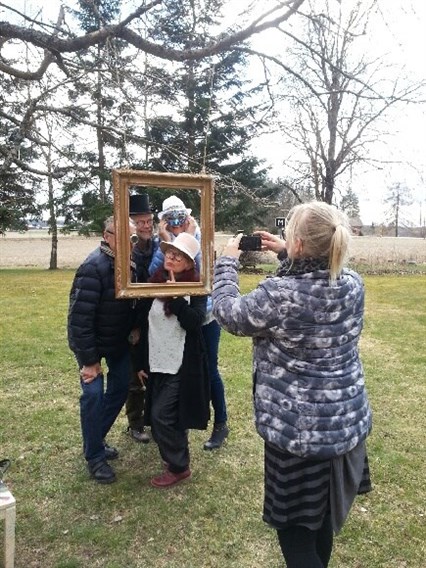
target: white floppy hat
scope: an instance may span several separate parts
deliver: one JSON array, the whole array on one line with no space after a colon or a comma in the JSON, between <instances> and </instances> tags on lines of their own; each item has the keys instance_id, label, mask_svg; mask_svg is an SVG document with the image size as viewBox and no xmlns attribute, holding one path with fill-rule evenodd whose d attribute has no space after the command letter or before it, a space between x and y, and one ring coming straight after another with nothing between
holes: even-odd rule
<instances>
[{"instance_id":1,"label":"white floppy hat","mask_svg":"<svg viewBox=\"0 0 426 568\"><path fill-rule=\"evenodd\" d=\"M169 242L163 241L160 243L160 247L163 253L170 249L175 249L183 253L193 261L197 255L200 251L200 244L196 238L190 234L185 232L182 232L175 238L173 242Z\"/></svg>"},{"instance_id":2,"label":"white floppy hat","mask_svg":"<svg viewBox=\"0 0 426 568\"><path fill-rule=\"evenodd\" d=\"M164 200L162 206L162 210L158 214L158 218L161 220L164 215L170 214L174 212L184 212L189 215L191 214L192 210L187 208L181 199L174 195L172 195Z\"/></svg>"}]
</instances>

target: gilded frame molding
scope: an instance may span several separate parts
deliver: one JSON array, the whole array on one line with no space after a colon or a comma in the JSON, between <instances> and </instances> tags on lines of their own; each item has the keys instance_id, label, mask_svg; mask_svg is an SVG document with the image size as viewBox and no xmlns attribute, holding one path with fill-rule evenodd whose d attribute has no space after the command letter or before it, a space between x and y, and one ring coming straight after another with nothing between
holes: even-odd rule
<instances>
[{"instance_id":1,"label":"gilded frame molding","mask_svg":"<svg viewBox=\"0 0 426 568\"><path fill-rule=\"evenodd\" d=\"M114 199L114 212L116 243L115 268L115 282L116 298L162 297L192 295L206 295L211 293L212 281L212 270L214 258L214 178L208 175L198 174L163 173L140 170L126 170L117 169L112 171ZM131 283L130 256L129 211L129 190L130 186L137 186L182 190L198 190L200 197L200 217L199 222L201 233L201 252L202 258L199 283L183 283L163 284Z\"/></svg>"}]
</instances>

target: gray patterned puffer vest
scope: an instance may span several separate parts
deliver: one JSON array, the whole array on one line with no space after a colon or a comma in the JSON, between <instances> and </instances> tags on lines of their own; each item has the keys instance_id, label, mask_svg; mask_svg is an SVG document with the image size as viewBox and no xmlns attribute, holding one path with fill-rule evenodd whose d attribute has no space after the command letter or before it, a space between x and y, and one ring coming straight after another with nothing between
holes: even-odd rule
<instances>
[{"instance_id":1,"label":"gray patterned puffer vest","mask_svg":"<svg viewBox=\"0 0 426 568\"><path fill-rule=\"evenodd\" d=\"M358 342L363 323L364 292L361 277L356 273L346 269L334 285L330 285L328 269L265 279L253 292L240 297L238 282L238 259L223 256L216 262L213 293L213 312L221 326L234 335L253 336L253 353L254 407L257 432L268 442L295 455L306 458L328 459L348 452L366 438L371 429L372 418L364 383L364 375L358 352Z\"/></svg>"}]
</instances>

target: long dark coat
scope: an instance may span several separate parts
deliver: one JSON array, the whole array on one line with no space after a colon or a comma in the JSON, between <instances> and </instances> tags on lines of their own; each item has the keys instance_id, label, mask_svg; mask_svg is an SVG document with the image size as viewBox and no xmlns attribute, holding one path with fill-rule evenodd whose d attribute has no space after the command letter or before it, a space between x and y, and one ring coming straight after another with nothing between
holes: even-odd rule
<instances>
[{"instance_id":1,"label":"long dark coat","mask_svg":"<svg viewBox=\"0 0 426 568\"><path fill-rule=\"evenodd\" d=\"M210 416L209 404L210 400L210 382L208 370L208 362L206 348L201 328L205 317L207 300L207 296L192 296L189 302L183 297L168 300L168 310L176 316L181 326L186 332L182 366L179 372L181 376L179 402L179 427L183 429L206 429ZM145 300L144 310L142 310L139 367L149 373L148 334L148 316L153 300ZM150 381L148 379L145 407L145 424L150 425L151 402L152 392Z\"/></svg>"}]
</instances>

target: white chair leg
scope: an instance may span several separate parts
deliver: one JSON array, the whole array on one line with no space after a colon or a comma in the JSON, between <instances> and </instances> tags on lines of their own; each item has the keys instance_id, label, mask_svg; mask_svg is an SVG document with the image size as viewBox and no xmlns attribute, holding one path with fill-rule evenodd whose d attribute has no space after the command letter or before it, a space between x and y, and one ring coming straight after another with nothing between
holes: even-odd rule
<instances>
[{"instance_id":1,"label":"white chair leg","mask_svg":"<svg viewBox=\"0 0 426 568\"><path fill-rule=\"evenodd\" d=\"M0 519L5 521L4 534L4 568L14 568L15 548L15 531L16 509L16 504L15 499L4 483L0 479Z\"/></svg>"},{"instance_id":2,"label":"white chair leg","mask_svg":"<svg viewBox=\"0 0 426 568\"><path fill-rule=\"evenodd\" d=\"M6 510L5 521L5 545L4 564L5 568L14 568L15 548L15 529L16 509L15 504Z\"/></svg>"}]
</instances>

